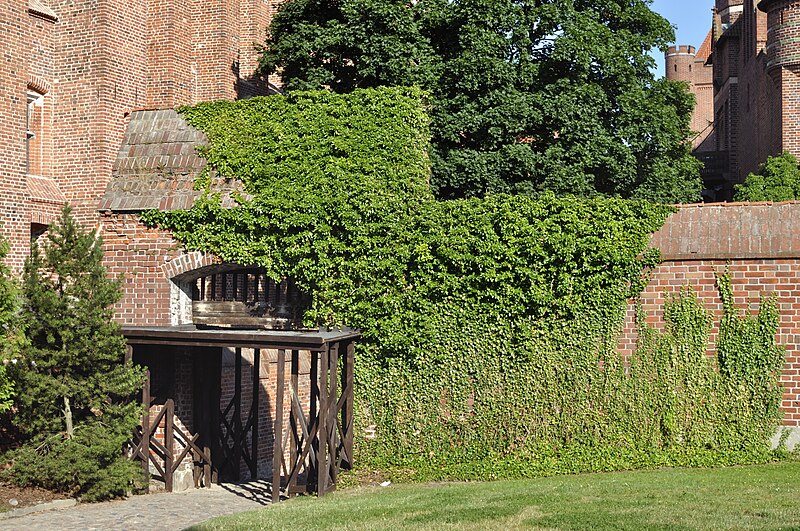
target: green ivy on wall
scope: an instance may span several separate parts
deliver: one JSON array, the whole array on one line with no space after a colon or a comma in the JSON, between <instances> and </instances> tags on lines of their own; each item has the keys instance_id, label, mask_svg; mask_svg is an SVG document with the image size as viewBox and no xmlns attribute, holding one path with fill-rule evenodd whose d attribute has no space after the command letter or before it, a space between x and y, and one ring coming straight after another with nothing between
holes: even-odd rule
<instances>
[{"instance_id":1,"label":"green ivy on wall","mask_svg":"<svg viewBox=\"0 0 800 531\"><path fill-rule=\"evenodd\" d=\"M775 344L774 302L763 301L758 317L740 318L727 304L717 360L705 355L712 319L688 290L669 297L665 310L666 328L660 332L641 325L639 346L629 361L615 351L628 302L648 281L645 272L659 263L658 251L648 248L649 237L674 209L639 201L495 195L482 199L435 201L429 191L428 133L423 94L415 89L387 88L355 91L346 95L306 92L234 102L216 102L180 110L190 123L207 133L210 143L202 149L210 172L198 185L208 186L211 177L240 179L245 191L235 208L225 208L212 192L188 211L144 213L143 221L169 229L188 248L212 252L227 261L264 267L275 277L292 276L315 300L307 320L328 325L343 323L365 331L357 350L356 395L359 426L377 425L377 437L358 442L358 462L421 478L489 478L677 464L735 463L768 458L767 437L779 421L778 379L782 352ZM725 276L719 278L723 296L731 290Z\"/></svg>"}]
</instances>

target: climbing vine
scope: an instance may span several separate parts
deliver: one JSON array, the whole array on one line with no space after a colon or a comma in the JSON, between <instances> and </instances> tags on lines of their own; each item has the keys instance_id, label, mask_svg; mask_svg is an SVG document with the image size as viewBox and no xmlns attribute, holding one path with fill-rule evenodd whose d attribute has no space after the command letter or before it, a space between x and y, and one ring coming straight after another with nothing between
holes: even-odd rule
<instances>
[{"instance_id":1,"label":"climbing vine","mask_svg":"<svg viewBox=\"0 0 800 531\"><path fill-rule=\"evenodd\" d=\"M186 120L206 133L210 142L201 151L209 162L207 176L198 183L210 192L189 211L144 213L143 220L171 230L188 248L213 252L226 261L265 267L274 277L291 276L314 298L306 320L326 325L347 324L365 331L356 356L357 429L375 425L376 438L358 441L358 462L418 478L488 478L676 464L734 463L765 459L769 456L766 438L778 423L777 382L781 352L774 342L776 321L772 299L765 300L757 317L737 317L734 307L725 306L718 361L707 353L712 318L688 289L667 297L664 330L650 329L640 319L640 340L635 353L624 359L615 348L628 303L646 285L646 271L658 264L658 252L648 248L649 236L661 226L673 208L636 201L495 195L480 199L435 201L429 191L428 134L423 92L391 87L338 95L316 91L182 108ZM235 208L225 208L209 183L226 178L240 180L244 189ZM723 297L730 286L724 275L719 279Z\"/></svg>"}]
</instances>

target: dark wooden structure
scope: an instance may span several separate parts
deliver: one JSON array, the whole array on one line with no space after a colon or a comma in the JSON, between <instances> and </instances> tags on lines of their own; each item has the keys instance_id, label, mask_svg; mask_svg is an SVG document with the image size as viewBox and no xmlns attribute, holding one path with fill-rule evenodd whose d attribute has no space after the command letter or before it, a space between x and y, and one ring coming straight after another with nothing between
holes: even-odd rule
<instances>
[{"instance_id":1,"label":"dark wooden structure","mask_svg":"<svg viewBox=\"0 0 800 531\"><path fill-rule=\"evenodd\" d=\"M198 278L192 282L192 320L195 325L206 326L245 328L280 329L289 330L302 328L302 317L311 300L298 289L290 278L277 282L269 277L263 268L242 268L233 270L214 273Z\"/></svg>"},{"instance_id":2,"label":"dark wooden structure","mask_svg":"<svg viewBox=\"0 0 800 531\"><path fill-rule=\"evenodd\" d=\"M223 479L239 480L242 461L249 470L251 479L258 478L258 451L263 426L259 426L260 397L260 357L266 349L276 354L274 408L272 412L272 499L278 502L282 490L288 495L313 491L321 496L334 489L339 469L353 467L353 375L354 341L360 337L359 332L347 329L336 331L304 331L220 329L203 329L188 325L168 327L123 327L134 361L148 366L149 374L142 399L148 410L155 403L161 408L154 420L146 413L134 444L133 453L148 474L151 466L164 478L167 490L172 490L172 475L188 455L192 458L195 487L206 486ZM192 359L193 390L192 407L194 433L188 433L175 422L175 390L168 385L174 378L163 361L179 352L188 353ZM234 349L234 395L227 404L220 405L221 357L223 348ZM242 419L242 349L253 349L253 388L246 418ZM309 403L305 408L298 395L301 383L301 356L307 356L310 369L308 377ZM163 422L163 437L156 437L155 429Z\"/></svg>"}]
</instances>

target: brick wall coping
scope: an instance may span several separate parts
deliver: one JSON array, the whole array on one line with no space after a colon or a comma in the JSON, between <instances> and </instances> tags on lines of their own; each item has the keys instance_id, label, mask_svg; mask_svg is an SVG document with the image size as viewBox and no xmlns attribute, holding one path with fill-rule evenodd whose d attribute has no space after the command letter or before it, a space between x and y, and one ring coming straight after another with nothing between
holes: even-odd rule
<instances>
[{"instance_id":1,"label":"brick wall coping","mask_svg":"<svg viewBox=\"0 0 800 531\"><path fill-rule=\"evenodd\" d=\"M753 202L726 202L702 203L674 204L673 206L680 209L697 208L722 207L737 207L748 206L783 205L800 204L800 201L796 200L788 200L790 201L775 202L771 201Z\"/></svg>"},{"instance_id":2,"label":"brick wall coping","mask_svg":"<svg viewBox=\"0 0 800 531\"><path fill-rule=\"evenodd\" d=\"M670 216L664 225L651 239L651 246L659 248L665 261L717 259L725 260L744 259L777 259L800 258L800 201L778 202L724 203L677 205L678 211Z\"/></svg>"}]
</instances>

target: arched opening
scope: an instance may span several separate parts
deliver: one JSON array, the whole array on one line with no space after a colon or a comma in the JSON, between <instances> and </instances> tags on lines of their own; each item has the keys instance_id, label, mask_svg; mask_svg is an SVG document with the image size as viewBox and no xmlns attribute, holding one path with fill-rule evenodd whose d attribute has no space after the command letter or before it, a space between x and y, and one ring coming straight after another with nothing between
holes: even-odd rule
<instances>
[{"instance_id":1,"label":"arched opening","mask_svg":"<svg viewBox=\"0 0 800 531\"><path fill-rule=\"evenodd\" d=\"M211 264L177 274L171 278L172 282L171 319L173 325L193 324L199 327L218 327L248 329L295 330L304 329L302 325L303 314L310 305L310 297L301 292L290 278L276 281L268 276L263 268L242 266L235 264Z\"/></svg>"}]
</instances>

